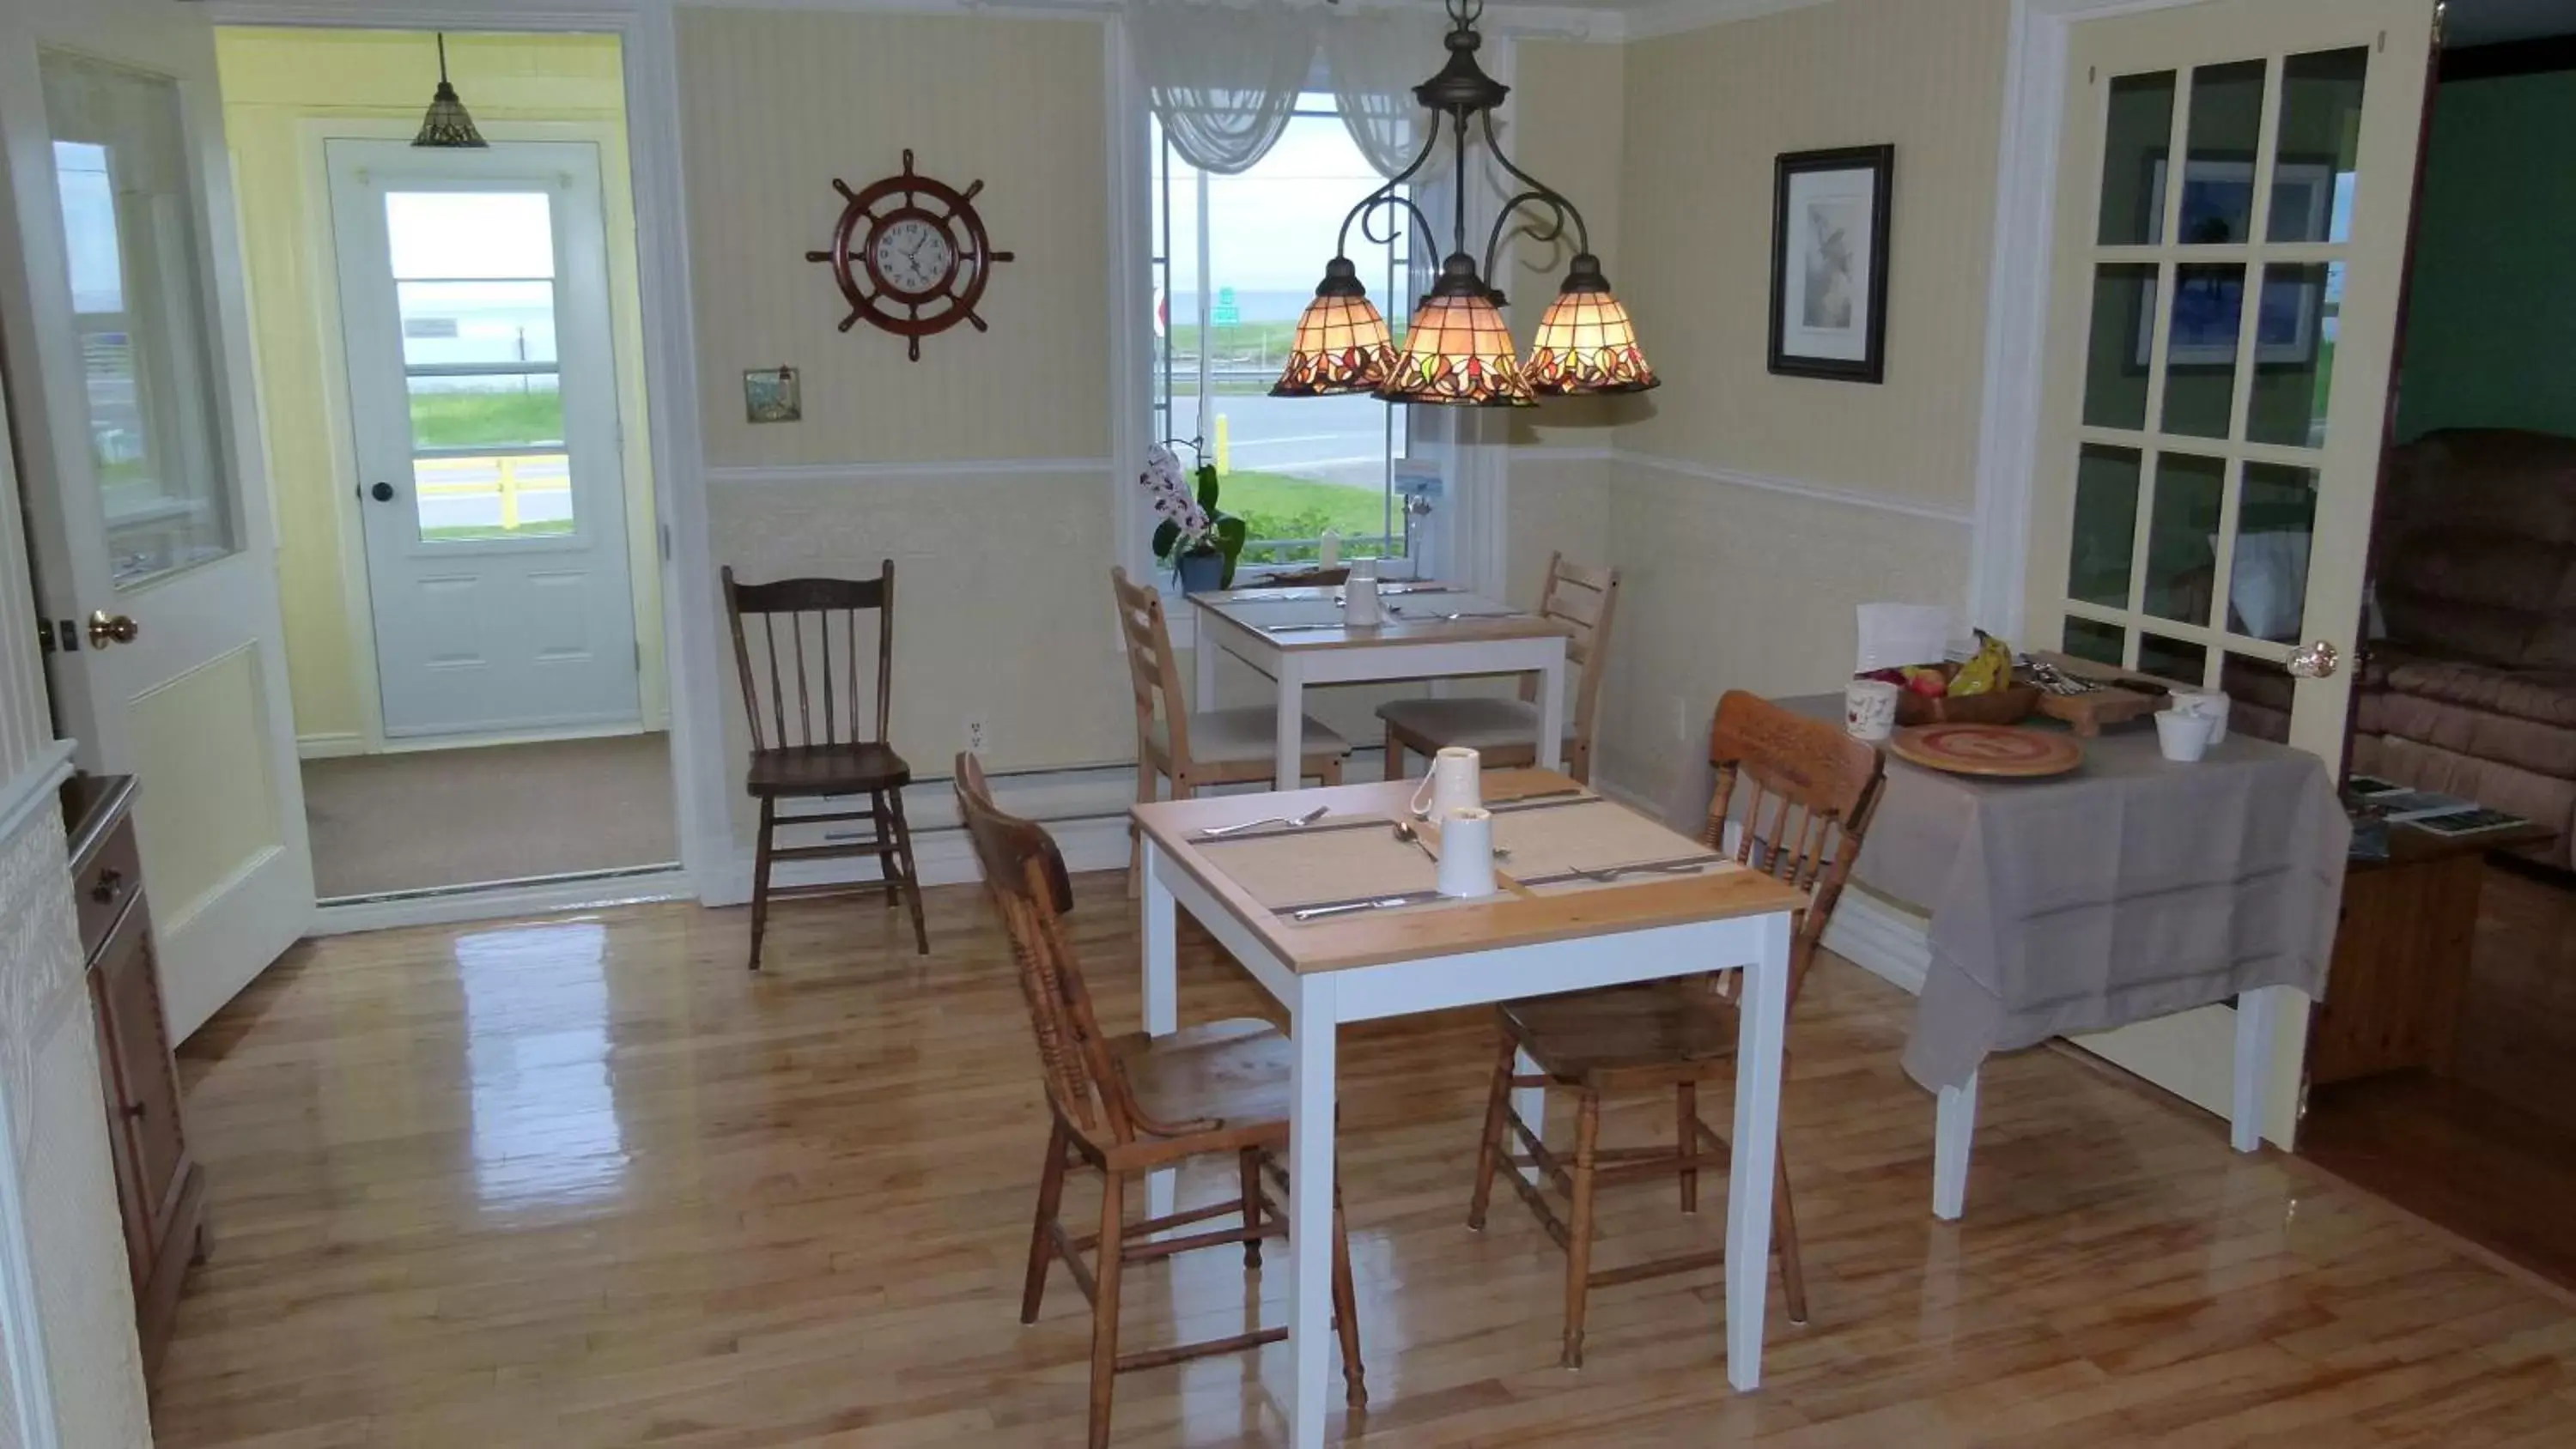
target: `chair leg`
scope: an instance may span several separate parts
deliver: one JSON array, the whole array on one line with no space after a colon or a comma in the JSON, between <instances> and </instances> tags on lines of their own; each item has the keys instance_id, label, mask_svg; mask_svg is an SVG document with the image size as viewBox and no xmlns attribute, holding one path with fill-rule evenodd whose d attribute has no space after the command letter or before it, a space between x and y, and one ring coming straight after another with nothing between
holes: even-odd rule
<instances>
[{"instance_id":1,"label":"chair leg","mask_svg":"<svg viewBox=\"0 0 2576 1449\"><path fill-rule=\"evenodd\" d=\"M1364 1409L1367 1399L1356 1310L1355 1291L1340 1184L1337 1174L1334 1188L1332 1235L1333 1255L1332 1290L1346 1383L1346 1403L1351 1410Z\"/></svg>"},{"instance_id":2,"label":"chair leg","mask_svg":"<svg viewBox=\"0 0 2576 1449\"><path fill-rule=\"evenodd\" d=\"M1038 1196L1021 1312L1022 1324L1034 1324L1039 1315L1046 1280L1053 1258L1053 1239L1049 1229L1058 1220L1066 1171L1067 1133L1059 1120L1052 1126Z\"/></svg>"},{"instance_id":3,"label":"chair leg","mask_svg":"<svg viewBox=\"0 0 2576 1449\"><path fill-rule=\"evenodd\" d=\"M1246 1230L1257 1230L1262 1224L1262 1153L1260 1148L1245 1148L1239 1155L1240 1181L1240 1209ZM1244 1268L1249 1272L1257 1272L1262 1266L1261 1241L1258 1237L1246 1238L1243 1247Z\"/></svg>"},{"instance_id":4,"label":"chair leg","mask_svg":"<svg viewBox=\"0 0 2576 1449\"><path fill-rule=\"evenodd\" d=\"M1508 1032L1498 1031L1501 1043L1490 1085L1488 1104L1479 1147L1476 1179L1467 1224L1471 1230L1483 1231L1495 1177L1505 1150L1511 1083L1516 1057L1516 1045Z\"/></svg>"},{"instance_id":5,"label":"chair leg","mask_svg":"<svg viewBox=\"0 0 2576 1449\"><path fill-rule=\"evenodd\" d=\"M1383 737L1383 779L1389 782L1399 781L1404 778L1403 747L1391 722L1385 727Z\"/></svg>"},{"instance_id":6,"label":"chair leg","mask_svg":"<svg viewBox=\"0 0 2576 1449\"><path fill-rule=\"evenodd\" d=\"M1565 1323L1561 1366L1578 1370L1582 1364L1591 1248L1600 1099L1596 1090L1587 1084L1580 1093L1567 1246Z\"/></svg>"},{"instance_id":7,"label":"chair leg","mask_svg":"<svg viewBox=\"0 0 2576 1449\"><path fill-rule=\"evenodd\" d=\"M1677 1087L1677 1151L1686 1158L1694 1157L1699 1148L1696 1083L1684 1082ZM1696 1214L1698 1206L1698 1174L1696 1169L1686 1167L1679 1173L1681 1210L1686 1214Z\"/></svg>"},{"instance_id":8,"label":"chair leg","mask_svg":"<svg viewBox=\"0 0 2576 1449\"><path fill-rule=\"evenodd\" d=\"M752 897L748 970L759 971L768 910L775 823L774 801L763 796L760 806Z\"/></svg>"},{"instance_id":9,"label":"chair leg","mask_svg":"<svg viewBox=\"0 0 2576 1449\"><path fill-rule=\"evenodd\" d=\"M926 955L930 952L915 853L900 793L898 789L886 792L887 805L892 827L891 833L902 872L902 895L908 907L916 939L918 954Z\"/></svg>"},{"instance_id":10,"label":"chair leg","mask_svg":"<svg viewBox=\"0 0 2576 1449\"><path fill-rule=\"evenodd\" d=\"M1095 1290L1087 1449L1107 1449L1116 1368L1120 1285L1123 1255L1123 1174L1107 1170L1103 1175L1103 1196L1100 1220L1100 1244L1095 1271Z\"/></svg>"},{"instance_id":11,"label":"chair leg","mask_svg":"<svg viewBox=\"0 0 2576 1449\"><path fill-rule=\"evenodd\" d=\"M1779 1258L1788 1315L1793 1324L1805 1325L1809 1320L1807 1299L1798 1235L1784 1146L1775 1158L1774 1246Z\"/></svg>"},{"instance_id":12,"label":"chair leg","mask_svg":"<svg viewBox=\"0 0 2576 1449\"><path fill-rule=\"evenodd\" d=\"M891 910L900 904L901 881L898 874L889 824L890 813L887 806L887 792L871 792L872 824L880 840L887 841L887 846L878 853L886 907Z\"/></svg>"}]
</instances>

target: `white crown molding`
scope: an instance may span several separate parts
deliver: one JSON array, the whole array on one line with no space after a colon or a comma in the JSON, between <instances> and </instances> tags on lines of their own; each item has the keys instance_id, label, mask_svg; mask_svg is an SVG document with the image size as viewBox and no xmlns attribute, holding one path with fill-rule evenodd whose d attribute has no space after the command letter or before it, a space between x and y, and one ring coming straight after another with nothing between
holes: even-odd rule
<instances>
[{"instance_id":1,"label":"white crown molding","mask_svg":"<svg viewBox=\"0 0 2576 1449\"><path fill-rule=\"evenodd\" d=\"M1664 37L1826 4L1833 0L1659 0L1627 9L1623 14L1623 39L1633 41Z\"/></svg>"},{"instance_id":2,"label":"white crown molding","mask_svg":"<svg viewBox=\"0 0 2576 1449\"><path fill-rule=\"evenodd\" d=\"M205 9L216 24L325 27L514 29L551 31L580 28L587 23L679 8L769 10L864 14L969 15L998 18L1108 21L1121 7L1117 0L550 0L536 8L505 0L210 0ZM1486 12L1486 32L1613 44L1628 37L1627 15L1618 9L1565 5L1521 5L1504 3ZM1414 8L1418 0L1343 0L1351 9ZM1750 0L1769 9L1821 0ZM1718 0L1719 8L1734 8L1746 0Z\"/></svg>"},{"instance_id":3,"label":"white crown molding","mask_svg":"<svg viewBox=\"0 0 2576 1449\"><path fill-rule=\"evenodd\" d=\"M1619 448L1612 453L1616 461L1698 479L1867 510L1877 511L1964 528L1973 528L1977 516L1969 509L1949 508L1876 494L1647 454Z\"/></svg>"},{"instance_id":4,"label":"white crown molding","mask_svg":"<svg viewBox=\"0 0 2576 1449\"><path fill-rule=\"evenodd\" d=\"M914 462L871 462L711 467L705 470L706 481L713 487L846 483L935 481L940 480L977 481L999 478L1080 474L1105 476L1114 469L1109 458L998 458L941 460Z\"/></svg>"}]
</instances>

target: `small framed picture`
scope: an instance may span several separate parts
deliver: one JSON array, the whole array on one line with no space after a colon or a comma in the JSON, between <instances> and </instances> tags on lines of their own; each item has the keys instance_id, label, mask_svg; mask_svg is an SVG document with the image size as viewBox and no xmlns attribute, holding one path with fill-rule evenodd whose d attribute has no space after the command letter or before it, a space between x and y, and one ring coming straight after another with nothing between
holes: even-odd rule
<instances>
[{"instance_id":1,"label":"small framed picture","mask_svg":"<svg viewBox=\"0 0 2576 1449\"><path fill-rule=\"evenodd\" d=\"M1882 145L1780 154L1775 164L1775 198L1768 369L1776 374L1879 383L1883 380L1888 253L1894 146Z\"/></svg>"},{"instance_id":2,"label":"small framed picture","mask_svg":"<svg viewBox=\"0 0 2576 1449\"><path fill-rule=\"evenodd\" d=\"M778 368L746 370L743 376L747 420L754 424L795 422L801 420L801 386L795 368L782 366Z\"/></svg>"}]
</instances>

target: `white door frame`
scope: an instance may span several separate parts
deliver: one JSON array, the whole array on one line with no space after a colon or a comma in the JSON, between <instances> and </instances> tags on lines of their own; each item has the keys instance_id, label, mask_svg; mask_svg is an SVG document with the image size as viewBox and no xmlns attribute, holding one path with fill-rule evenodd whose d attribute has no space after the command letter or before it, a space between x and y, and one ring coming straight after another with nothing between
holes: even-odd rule
<instances>
[{"instance_id":1,"label":"white door frame","mask_svg":"<svg viewBox=\"0 0 2576 1449\"><path fill-rule=\"evenodd\" d=\"M719 646L690 283L673 0L320 0L221 0L207 8L216 25L395 30L615 34L621 41L644 343L655 511L661 530L662 609L669 682L673 782L682 864L695 895L710 906L747 900L747 883L737 878L720 700L725 685Z\"/></svg>"}]
</instances>

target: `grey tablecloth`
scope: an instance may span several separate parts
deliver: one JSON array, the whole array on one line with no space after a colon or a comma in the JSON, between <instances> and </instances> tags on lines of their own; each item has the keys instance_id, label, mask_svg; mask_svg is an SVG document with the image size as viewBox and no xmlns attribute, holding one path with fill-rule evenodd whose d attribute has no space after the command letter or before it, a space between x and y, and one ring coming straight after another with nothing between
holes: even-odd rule
<instances>
[{"instance_id":1,"label":"grey tablecloth","mask_svg":"<svg viewBox=\"0 0 2576 1449\"><path fill-rule=\"evenodd\" d=\"M2032 1046L2058 1034L2103 1030L2226 1000L2240 991L2281 984L2321 995L2337 917L2350 830L2328 773L2314 756L2233 733L2196 765L2163 760L2152 729L2128 728L2085 741L2086 761L2074 773L2043 780L1982 780L1928 770L1889 756L1883 796L1853 874L1861 885L1929 911L1931 962L1904 1058L1905 1069L1927 1089L1965 1084L1988 1053ZM1839 695L1784 700L1791 708L1840 720Z\"/></svg>"}]
</instances>

